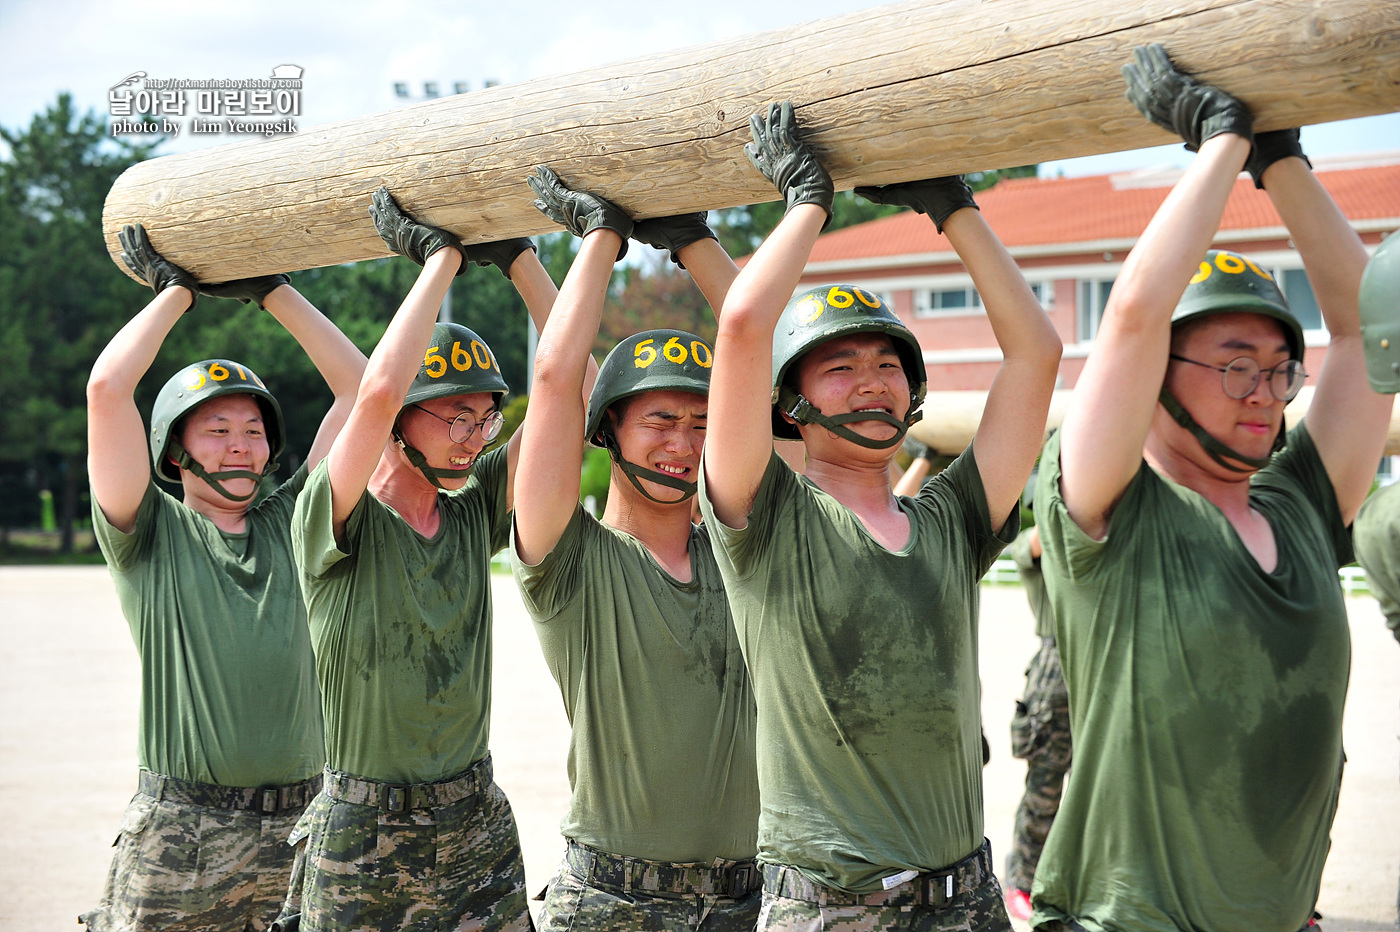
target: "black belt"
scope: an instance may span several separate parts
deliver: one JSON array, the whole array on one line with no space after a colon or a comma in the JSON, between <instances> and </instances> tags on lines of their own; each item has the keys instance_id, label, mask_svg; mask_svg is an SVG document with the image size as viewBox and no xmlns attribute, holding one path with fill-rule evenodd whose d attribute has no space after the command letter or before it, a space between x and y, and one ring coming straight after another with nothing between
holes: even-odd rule
<instances>
[{"instance_id":1,"label":"black belt","mask_svg":"<svg viewBox=\"0 0 1400 932\"><path fill-rule=\"evenodd\" d=\"M321 774L296 784L253 787L238 787L192 782L144 770L139 773L138 791L156 799L209 808L257 812L264 815L272 815L303 809L321 789L322 778Z\"/></svg>"},{"instance_id":2,"label":"black belt","mask_svg":"<svg viewBox=\"0 0 1400 932\"><path fill-rule=\"evenodd\" d=\"M866 894L849 893L809 881L797 868L780 864L763 864L765 886L776 895L801 900L823 906L844 906L911 905L941 908L953 904L960 895L979 888L993 876L989 841L984 843L971 855L945 868L921 873L889 889Z\"/></svg>"},{"instance_id":3,"label":"black belt","mask_svg":"<svg viewBox=\"0 0 1400 932\"><path fill-rule=\"evenodd\" d=\"M395 784L359 778L331 770L326 770L324 792L330 798L355 804L369 806L391 812L403 812L444 807L476 795L493 783L493 770L489 754L458 775L441 781L429 783Z\"/></svg>"},{"instance_id":4,"label":"black belt","mask_svg":"<svg viewBox=\"0 0 1400 932\"><path fill-rule=\"evenodd\" d=\"M731 861L717 858L713 864L664 862L612 855L569 839L566 857L571 873L584 883L614 892L707 896L741 898L762 888L761 875L754 860Z\"/></svg>"}]
</instances>

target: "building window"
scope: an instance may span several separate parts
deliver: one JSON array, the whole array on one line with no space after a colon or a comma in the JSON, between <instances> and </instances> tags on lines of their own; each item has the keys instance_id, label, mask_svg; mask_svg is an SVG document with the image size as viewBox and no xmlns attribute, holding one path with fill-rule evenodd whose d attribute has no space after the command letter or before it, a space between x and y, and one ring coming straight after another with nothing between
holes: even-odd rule
<instances>
[{"instance_id":1,"label":"building window","mask_svg":"<svg viewBox=\"0 0 1400 932\"><path fill-rule=\"evenodd\" d=\"M1305 269L1283 269L1276 277L1282 289L1290 309L1305 330L1324 330L1321 312Z\"/></svg>"},{"instance_id":2,"label":"building window","mask_svg":"<svg viewBox=\"0 0 1400 932\"><path fill-rule=\"evenodd\" d=\"M1089 342L1095 337L1101 321L1103 313L1115 279L1081 279L1078 283L1078 299L1076 313L1076 337L1078 342Z\"/></svg>"},{"instance_id":3,"label":"building window","mask_svg":"<svg viewBox=\"0 0 1400 932\"><path fill-rule=\"evenodd\" d=\"M982 307L980 296L974 287L970 286L959 288L935 290L916 290L914 294L915 306L915 316L919 317L976 312L980 311Z\"/></svg>"},{"instance_id":4,"label":"building window","mask_svg":"<svg viewBox=\"0 0 1400 932\"><path fill-rule=\"evenodd\" d=\"M1029 287L1042 308L1048 310L1053 308L1054 304L1054 282L1044 281L1029 282Z\"/></svg>"}]
</instances>

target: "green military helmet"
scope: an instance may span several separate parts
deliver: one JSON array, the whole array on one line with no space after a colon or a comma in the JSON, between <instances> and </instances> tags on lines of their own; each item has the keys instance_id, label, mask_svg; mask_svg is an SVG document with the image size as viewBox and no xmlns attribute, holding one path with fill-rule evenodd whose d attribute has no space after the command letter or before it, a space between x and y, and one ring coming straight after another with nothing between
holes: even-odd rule
<instances>
[{"instance_id":1,"label":"green military helmet","mask_svg":"<svg viewBox=\"0 0 1400 932\"><path fill-rule=\"evenodd\" d=\"M1400 236L1393 232L1379 246L1367 264L1361 280L1359 306L1364 355L1369 383L1375 392L1385 394L1400 393Z\"/></svg>"},{"instance_id":2,"label":"green military helmet","mask_svg":"<svg viewBox=\"0 0 1400 932\"><path fill-rule=\"evenodd\" d=\"M1226 250L1209 250L1185 290L1171 317L1173 327L1191 320L1214 314L1229 313L1256 313L1277 319L1283 326L1290 350L1290 358L1302 360L1304 352L1304 339L1302 327L1289 308L1281 291L1270 274L1244 255Z\"/></svg>"},{"instance_id":3,"label":"green military helmet","mask_svg":"<svg viewBox=\"0 0 1400 932\"><path fill-rule=\"evenodd\" d=\"M799 421L808 422L799 409L815 411L792 387L783 385L796 362L813 347L830 340L858 333L881 333L891 337L902 363L911 388L911 405L901 431L892 442L879 446L892 446L902 441L904 430L919 419L918 411L927 391L927 376L921 348L915 336L878 295L856 286L839 284L821 286L796 295L785 308L775 328L772 363L773 404L772 417L773 435L779 439L801 439L797 428L782 417L782 411L794 415ZM860 436L842 428L837 433L851 440Z\"/></svg>"},{"instance_id":4,"label":"green military helmet","mask_svg":"<svg viewBox=\"0 0 1400 932\"><path fill-rule=\"evenodd\" d=\"M169 457L181 460L187 458L176 437L181 419L199 405L216 397L238 393L253 395L261 408L270 450L269 460L263 474L269 474L276 469L278 459L285 447L285 429L279 404L258 376L248 367L228 359L209 359L187 366L170 378L160 390L153 406L150 434L150 447L154 468L158 477L173 483L180 483L180 469Z\"/></svg>"},{"instance_id":5,"label":"green military helmet","mask_svg":"<svg viewBox=\"0 0 1400 932\"><path fill-rule=\"evenodd\" d=\"M496 358L484 340L469 328L455 323L440 322L435 325L421 365L406 395L403 407L427 400L458 395L491 392L498 408L502 398L509 390Z\"/></svg>"},{"instance_id":6,"label":"green military helmet","mask_svg":"<svg viewBox=\"0 0 1400 932\"><path fill-rule=\"evenodd\" d=\"M600 367L589 400L585 431L586 438L595 445L606 446L597 439L607 409L620 400L644 392L674 390L708 396L714 348L698 335L680 330L658 329L643 332L623 340L609 353Z\"/></svg>"}]
</instances>

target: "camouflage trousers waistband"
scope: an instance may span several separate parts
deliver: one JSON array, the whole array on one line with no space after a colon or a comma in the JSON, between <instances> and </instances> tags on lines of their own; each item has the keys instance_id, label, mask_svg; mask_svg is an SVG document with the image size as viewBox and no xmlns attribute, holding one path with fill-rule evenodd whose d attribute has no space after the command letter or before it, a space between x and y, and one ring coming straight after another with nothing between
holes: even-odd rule
<instances>
[{"instance_id":1,"label":"camouflage trousers waistband","mask_svg":"<svg viewBox=\"0 0 1400 932\"><path fill-rule=\"evenodd\" d=\"M493 770L489 753L462 773L447 779L430 783L396 784L359 778L328 769L325 774L324 793L330 798L354 804L368 806L391 812L403 812L444 807L479 794L493 783Z\"/></svg>"},{"instance_id":2,"label":"camouflage trousers waistband","mask_svg":"<svg viewBox=\"0 0 1400 932\"><path fill-rule=\"evenodd\" d=\"M766 863L762 865L765 887L775 895L814 903L820 906L895 906L915 905L938 908L950 905L961 895L976 889L993 878L990 845L987 840L971 855L945 868L917 874L885 890L864 894L849 893L813 882L794 867L780 864Z\"/></svg>"},{"instance_id":3,"label":"camouflage trousers waistband","mask_svg":"<svg viewBox=\"0 0 1400 932\"><path fill-rule=\"evenodd\" d=\"M717 858L713 864L664 862L612 855L569 839L565 858L572 874L582 882L613 892L706 896L740 898L762 888L762 879L755 860L733 861Z\"/></svg>"},{"instance_id":4,"label":"camouflage trousers waistband","mask_svg":"<svg viewBox=\"0 0 1400 932\"><path fill-rule=\"evenodd\" d=\"M321 789L323 776L318 775L300 783L279 786L237 787L187 781L141 769L137 786L139 793L156 799L209 808L255 812L265 815L273 815L304 808Z\"/></svg>"}]
</instances>

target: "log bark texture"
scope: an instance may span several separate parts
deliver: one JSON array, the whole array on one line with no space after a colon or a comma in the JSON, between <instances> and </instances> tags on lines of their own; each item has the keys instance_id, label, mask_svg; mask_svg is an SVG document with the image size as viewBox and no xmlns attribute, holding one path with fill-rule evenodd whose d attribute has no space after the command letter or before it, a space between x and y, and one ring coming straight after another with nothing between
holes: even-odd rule
<instances>
[{"instance_id":1,"label":"log bark texture","mask_svg":"<svg viewBox=\"0 0 1400 932\"><path fill-rule=\"evenodd\" d=\"M932 451L946 455L955 455L963 451L973 440L985 406L987 393L983 391L943 391L929 392L923 407L925 418L910 429L910 435L928 445ZM1314 393L1313 386L1306 386L1284 411L1287 427L1292 428L1306 415ZM1069 390L1059 390L1054 393L1045 429L1047 433L1061 424L1073 393ZM1393 406L1384 455L1400 455L1400 403Z\"/></svg>"},{"instance_id":2,"label":"log bark texture","mask_svg":"<svg viewBox=\"0 0 1400 932\"><path fill-rule=\"evenodd\" d=\"M639 218L776 200L776 192L743 157L750 115L771 101L789 99L840 189L1033 163L1168 143L1176 138L1148 124L1124 98L1120 69L1136 44L1163 41L1179 67L1238 96L1252 107L1262 131L1400 110L1400 6L1393 0L915 0L721 43L647 57L579 73L479 91L312 129L299 135L162 157L133 166L116 181L105 205L104 230L109 251L121 268L116 233L123 223L143 222L158 250L209 282L386 256L366 213L371 191L387 184L407 211L476 243L557 229L533 208L525 177L536 164L550 164L569 184L603 193Z\"/></svg>"}]
</instances>

